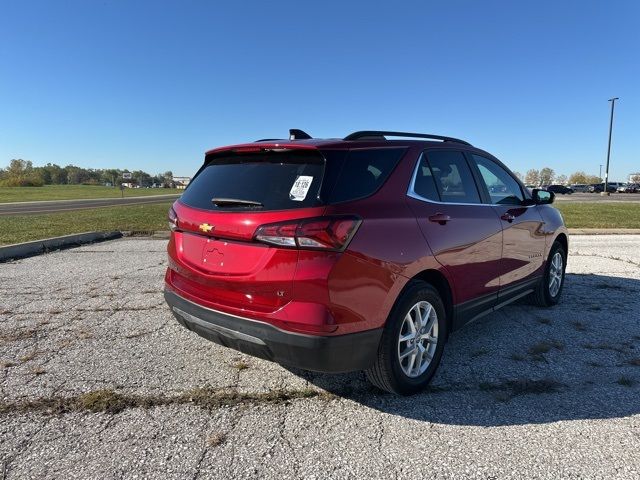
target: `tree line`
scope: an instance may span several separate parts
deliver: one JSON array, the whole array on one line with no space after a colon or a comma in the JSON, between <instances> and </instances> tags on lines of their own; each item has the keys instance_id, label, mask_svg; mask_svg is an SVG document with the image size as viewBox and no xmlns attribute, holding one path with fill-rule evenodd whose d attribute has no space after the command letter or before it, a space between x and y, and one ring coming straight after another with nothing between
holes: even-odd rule
<instances>
[{"instance_id":1,"label":"tree line","mask_svg":"<svg viewBox=\"0 0 640 480\"><path fill-rule=\"evenodd\" d=\"M34 167L31 161L20 159L13 159L7 168L0 168L0 186L8 186L12 187L23 186L62 185L70 184L77 185L118 185L123 182L127 182L144 187L155 185L165 187L173 186L173 173L169 171L153 175L140 170L133 171L117 169L90 169L69 165L62 167L58 165L49 163L40 167ZM123 179L123 173L131 173L131 179Z\"/></svg>"},{"instance_id":2,"label":"tree line","mask_svg":"<svg viewBox=\"0 0 640 480\"><path fill-rule=\"evenodd\" d=\"M531 169L527 171L523 179L524 183L527 185L533 185L537 186L555 184L567 184L571 185L576 184L593 184L600 183L604 180L597 176L588 174L583 171L577 171L568 176L566 175L557 175L553 169L548 167L545 167L539 170L537 169Z\"/></svg>"},{"instance_id":3,"label":"tree line","mask_svg":"<svg viewBox=\"0 0 640 480\"><path fill-rule=\"evenodd\" d=\"M88 169L71 165L63 167L49 163L41 167L34 167L31 161L19 159L13 159L7 168L0 168L0 186L36 186L69 184L82 185L117 185L124 182L128 182L145 188L154 184L158 186L167 187L173 186L173 173L169 171L153 175L140 170L133 171L117 169ZM525 184L536 186L554 184L590 184L601 183L603 179L594 175L589 175L582 171L575 172L568 176L564 175L557 175L554 170L548 167L540 169L529 169L524 176L518 172L514 172ZM131 179L123 179L122 173L131 173ZM640 172L637 176L640 182Z\"/></svg>"}]
</instances>

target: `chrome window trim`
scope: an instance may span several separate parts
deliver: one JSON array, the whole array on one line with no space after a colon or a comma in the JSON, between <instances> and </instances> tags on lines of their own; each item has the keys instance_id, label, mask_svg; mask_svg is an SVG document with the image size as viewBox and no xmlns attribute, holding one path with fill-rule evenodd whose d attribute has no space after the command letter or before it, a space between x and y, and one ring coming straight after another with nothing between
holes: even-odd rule
<instances>
[{"instance_id":1,"label":"chrome window trim","mask_svg":"<svg viewBox=\"0 0 640 480\"><path fill-rule=\"evenodd\" d=\"M437 201L425 198L415 192L414 188L418 170L422 159L425 154L424 150L417 159L407 192L407 196L423 202L439 205L447 205L470 206L484 206L488 207L501 206L499 207L511 206L515 208L528 208L537 205L511 205L487 203L482 202L478 203L465 203L447 202Z\"/></svg>"}]
</instances>

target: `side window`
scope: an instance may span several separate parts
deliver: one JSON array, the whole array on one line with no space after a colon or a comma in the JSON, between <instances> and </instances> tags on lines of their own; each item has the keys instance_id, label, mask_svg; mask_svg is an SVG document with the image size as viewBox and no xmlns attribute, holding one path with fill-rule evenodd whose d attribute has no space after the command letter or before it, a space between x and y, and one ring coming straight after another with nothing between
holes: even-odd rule
<instances>
[{"instance_id":1,"label":"side window","mask_svg":"<svg viewBox=\"0 0 640 480\"><path fill-rule=\"evenodd\" d=\"M435 150L427 153L422 159L416 178L414 189L416 193L428 199L432 199L450 203L481 203L480 197L471 172L464 156L461 151Z\"/></svg>"},{"instance_id":2,"label":"side window","mask_svg":"<svg viewBox=\"0 0 640 480\"><path fill-rule=\"evenodd\" d=\"M493 204L516 205L522 205L524 198L521 188L514 178L505 170L490 159L474 154L472 156L477 165L484 182L486 186Z\"/></svg>"}]
</instances>

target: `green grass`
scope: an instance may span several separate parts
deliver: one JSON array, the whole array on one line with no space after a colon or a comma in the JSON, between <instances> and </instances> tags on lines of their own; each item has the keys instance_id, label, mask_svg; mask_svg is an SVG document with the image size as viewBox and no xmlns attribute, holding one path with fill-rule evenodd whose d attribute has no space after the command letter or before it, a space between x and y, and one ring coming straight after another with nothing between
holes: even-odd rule
<instances>
[{"instance_id":1,"label":"green grass","mask_svg":"<svg viewBox=\"0 0 640 480\"><path fill-rule=\"evenodd\" d=\"M161 204L130 206L120 206L36 215L0 216L0 245L16 243L88 231L127 230L149 231L167 229L167 212L171 202ZM559 205L568 227L575 228L640 228L640 204L636 203L597 204L587 203L568 203ZM149 192L165 192L168 190L138 189ZM0 195L3 191L9 189L0 189ZM78 187L91 189L95 187Z\"/></svg>"},{"instance_id":2,"label":"green grass","mask_svg":"<svg viewBox=\"0 0 640 480\"><path fill-rule=\"evenodd\" d=\"M168 230L167 215L171 202L159 204L109 207L38 215L22 215L0 216L0 244L11 244L46 238L90 231L133 230L143 231L160 230Z\"/></svg>"},{"instance_id":3,"label":"green grass","mask_svg":"<svg viewBox=\"0 0 640 480\"><path fill-rule=\"evenodd\" d=\"M585 203L562 203L558 202L553 205L562 212L568 228L640 228L640 203L613 202L609 203L583 202Z\"/></svg>"},{"instance_id":4,"label":"green grass","mask_svg":"<svg viewBox=\"0 0 640 480\"><path fill-rule=\"evenodd\" d=\"M79 185L48 185L41 187L0 187L0 203L51 200L83 199L104 198L120 198L122 194L119 188L101 186ZM173 189L162 189L141 188L137 189L124 189L124 197L170 194L180 194L183 190Z\"/></svg>"}]
</instances>

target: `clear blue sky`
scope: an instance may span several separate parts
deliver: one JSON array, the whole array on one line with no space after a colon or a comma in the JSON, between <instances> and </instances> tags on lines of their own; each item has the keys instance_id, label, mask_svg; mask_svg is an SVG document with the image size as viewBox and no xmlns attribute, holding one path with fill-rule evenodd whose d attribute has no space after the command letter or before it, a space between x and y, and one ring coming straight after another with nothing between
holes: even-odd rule
<instances>
[{"instance_id":1,"label":"clear blue sky","mask_svg":"<svg viewBox=\"0 0 640 480\"><path fill-rule=\"evenodd\" d=\"M220 145L288 134L288 128L302 128L315 136L337 137L358 129L389 129L437 133L460 137L492 152L517 171L548 166L565 175L579 169L596 174L606 155L610 97L617 96L611 180L621 180L640 166L640 1L433 2L338 2L88 1L5 1L0 9L0 167L16 157L41 165L48 162L98 168L113 167L191 175L201 163L204 150Z\"/></svg>"}]
</instances>

